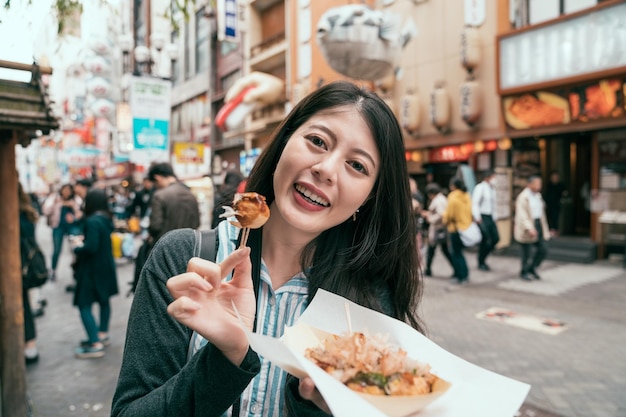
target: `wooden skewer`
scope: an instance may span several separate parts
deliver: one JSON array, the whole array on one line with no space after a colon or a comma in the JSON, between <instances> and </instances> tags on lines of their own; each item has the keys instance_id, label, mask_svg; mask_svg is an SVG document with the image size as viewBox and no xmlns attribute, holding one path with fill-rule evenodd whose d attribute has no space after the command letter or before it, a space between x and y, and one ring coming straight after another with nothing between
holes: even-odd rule
<instances>
[{"instance_id":1,"label":"wooden skewer","mask_svg":"<svg viewBox=\"0 0 626 417\"><path fill-rule=\"evenodd\" d=\"M242 237L240 243L240 247L238 248L243 248L245 247L249 236L250 230L250 228L248 227L243 227L241 233L242 233Z\"/></svg>"},{"instance_id":2,"label":"wooden skewer","mask_svg":"<svg viewBox=\"0 0 626 417\"><path fill-rule=\"evenodd\" d=\"M351 317L350 313L349 306L348 302L345 302L344 305L347 322L349 334L351 334L353 333L352 328Z\"/></svg>"}]
</instances>

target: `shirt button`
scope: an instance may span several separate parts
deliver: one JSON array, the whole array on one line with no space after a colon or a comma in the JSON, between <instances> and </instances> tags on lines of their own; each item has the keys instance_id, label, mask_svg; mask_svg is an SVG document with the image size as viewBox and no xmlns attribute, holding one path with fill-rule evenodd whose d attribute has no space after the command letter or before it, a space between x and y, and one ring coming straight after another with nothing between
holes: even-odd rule
<instances>
[{"instance_id":1,"label":"shirt button","mask_svg":"<svg viewBox=\"0 0 626 417\"><path fill-rule=\"evenodd\" d=\"M275 299L275 297L274 296L270 296L269 300L269 304L272 306L274 306L276 302Z\"/></svg>"},{"instance_id":2,"label":"shirt button","mask_svg":"<svg viewBox=\"0 0 626 417\"><path fill-rule=\"evenodd\" d=\"M260 413L261 409L260 405L257 403L255 403L251 406L250 411L255 414L256 414Z\"/></svg>"}]
</instances>

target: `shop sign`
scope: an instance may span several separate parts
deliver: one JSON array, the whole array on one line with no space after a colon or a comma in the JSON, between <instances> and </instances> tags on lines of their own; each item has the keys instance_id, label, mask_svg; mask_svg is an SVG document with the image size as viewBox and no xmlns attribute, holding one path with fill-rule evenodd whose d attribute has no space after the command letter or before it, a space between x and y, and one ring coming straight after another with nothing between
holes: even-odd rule
<instances>
[{"instance_id":1,"label":"shop sign","mask_svg":"<svg viewBox=\"0 0 626 417\"><path fill-rule=\"evenodd\" d=\"M96 164L96 160L101 151L95 148L77 147L69 147L71 148L66 148L62 154L61 161L65 163L69 167L91 167Z\"/></svg>"},{"instance_id":2,"label":"shop sign","mask_svg":"<svg viewBox=\"0 0 626 417\"><path fill-rule=\"evenodd\" d=\"M469 158L473 151L473 145L470 143L461 145L447 146L429 150L429 163L441 163L465 161Z\"/></svg>"},{"instance_id":3,"label":"shop sign","mask_svg":"<svg viewBox=\"0 0 626 417\"><path fill-rule=\"evenodd\" d=\"M499 57L499 90L528 87L532 90L532 85L588 75L593 78L593 74L626 66L626 31L623 26L626 19L626 2L595 10L577 17L502 36L498 41Z\"/></svg>"},{"instance_id":4,"label":"shop sign","mask_svg":"<svg viewBox=\"0 0 626 417\"><path fill-rule=\"evenodd\" d=\"M131 154L131 161L140 164L156 161L168 161L170 139L169 134L171 105L171 81L150 77L132 77L130 85L130 104L132 117L133 147Z\"/></svg>"},{"instance_id":5,"label":"shop sign","mask_svg":"<svg viewBox=\"0 0 626 417\"><path fill-rule=\"evenodd\" d=\"M239 42L238 19L237 0L217 0L217 8L218 38L220 41Z\"/></svg>"},{"instance_id":6,"label":"shop sign","mask_svg":"<svg viewBox=\"0 0 626 417\"><path fill-rule=\"evenodd\" d=\"M479 26L483 24L485 20L486 10L485 0L464 0L464 24L472 26Z\"/></svg>"},{"instance_id":7,"label":"shop sign","mask_svg":"<svg viewBox=\"0 0 626 417\"><path fill-rule=\"evenodd\" d=\"M97 169L97 177L101 179L120 179L125 178L131 175L130 163L117 163L106 167Z\"/></svg>"},{"instance_id":8,"label":"shop sign","mask_svg":"<svg viewBox=\"0 0 626 417\"><path fill-rule=\"evenodd\" d=\"M623 91L626 91L626 84L624 79L613 78L602 80L587 84L555 90L547 90L504 97L502 101L503 113L506 124L511 129L520 130L545 126L564 125L574 123L583 123L596 120L619 118L624 118L626 111Z\"/></svg>"},{"instance_id":9,"label":"shop sign","mask_svg":"<svg viewBox=\"0 0 626 417\"><path fill-rule=\"evenodd\" d=\"M173 146L174 153L175 159L177 163L192 164L202 164L204 161L204 145L196 143L188 143L176 142Z\"/></svg>"}]
</instances>

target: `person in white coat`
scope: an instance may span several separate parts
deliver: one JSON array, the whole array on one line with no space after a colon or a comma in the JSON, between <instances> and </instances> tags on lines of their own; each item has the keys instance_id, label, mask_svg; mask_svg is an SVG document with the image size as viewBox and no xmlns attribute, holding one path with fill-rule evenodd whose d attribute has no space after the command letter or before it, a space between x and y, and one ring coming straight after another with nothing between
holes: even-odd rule
<instances>
[{"instance_id":1,"label":"person in white coat","mask_svg":"<svg viewBox=\"0 0 626 417\"><path fill-rule=\"evenodd\" d=\"M428 210L423 210L422 215L430 225L428 231L428 244L426 260L426 265L424 272L424 276L432 276L432 272L431 268L437 246L440 246L442 252L452 267L452 259L449 251L447 239L448 236L446 228L442 221L442 217L447 208L448 203L446 196L444 196L439 185L435 183L431 183L426 186L426 193L429 201Z\"/></svg>"},{"instance_id":2,"label":"person in white coat","mask_svg":"<svg viewBox=\"0 0 626 417\"><path fill-rule=\"evenodd\" d=\"M485 271L490 271L490 267L486 264L486 258L493 250L499 241L499 233L495 221L497 220L496 215L496 205L495 172L490 170L485 173L482 181L475 186L472 195L472 215L481 232L482 236L478 252L478 269Z\"/></svg>"},{"instance_id":3,"label":"person in white coat","mask_svg":"<svg viewBox=\"0 0 626 417\"><path fill-rule=\"evenodd\" d=\"M532 280L531 276L536 279L541 279L536 270L547 255L547 241L550 237L548 225L545 210L545 204L541 195L542 181L541 177L537 175L533 175L529 179L527 187L519 194L516 200L514 235L515 240L521 244L521 266L520 277L527 281ZM530 253L533 245L536 249L531 259Z\"/></svg>"}]
</instances>

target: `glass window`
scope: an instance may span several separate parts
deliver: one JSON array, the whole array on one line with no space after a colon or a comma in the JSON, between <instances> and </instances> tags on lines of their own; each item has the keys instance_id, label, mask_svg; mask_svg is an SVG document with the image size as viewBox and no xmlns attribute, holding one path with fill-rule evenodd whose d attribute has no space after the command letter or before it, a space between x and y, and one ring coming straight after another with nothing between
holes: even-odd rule
<instances>
[{"instance_id":1,"label":"glass window","mask_svg":"<svg viewBox=\"0 0 626 417\"><path fill-rule=\"evenodd\" d=\"M205 15L205 9L203 6L196 14L195 20L196 28L195 62L196 75L208 70L209 64L209 51L210 29L210 24L209 20Z\"/></svg>"},{"instance_id":2,"label":"glass window","mask_svg":"<svg viewBox=\"0 0 626 417\"><path fill-rule=\"evenodd\" d=\"M222 56L225 56L238 49L238 44L233 42L223 41L221 42L220 43L220 52Z\"/></svg>"}]
</instances>

